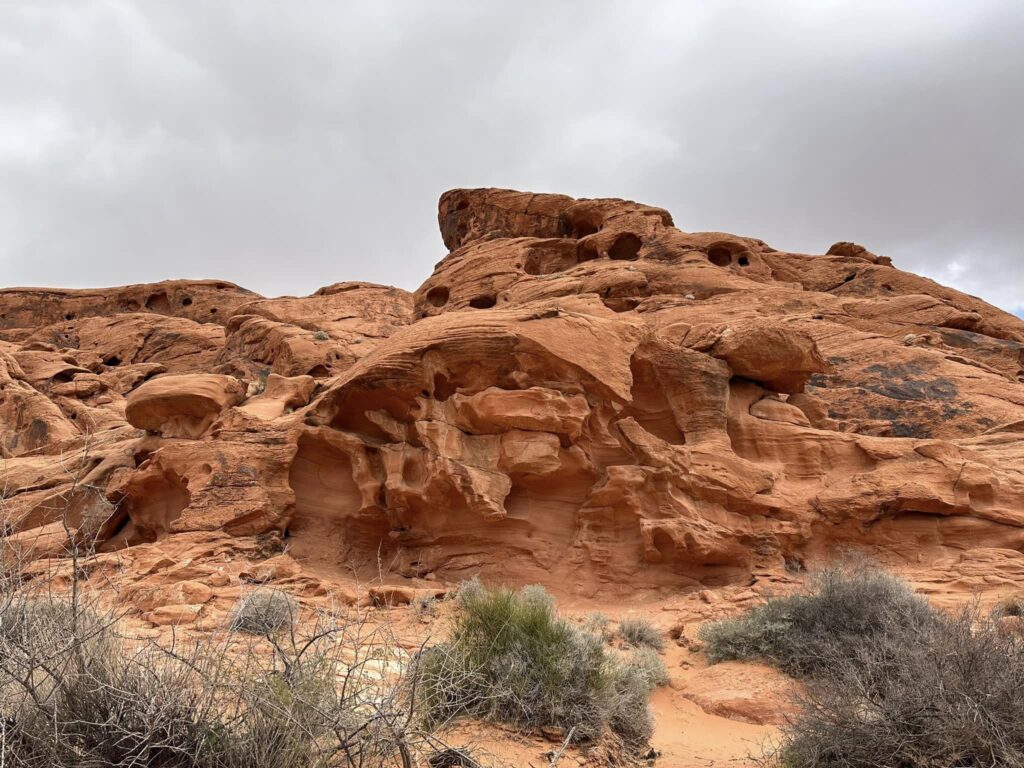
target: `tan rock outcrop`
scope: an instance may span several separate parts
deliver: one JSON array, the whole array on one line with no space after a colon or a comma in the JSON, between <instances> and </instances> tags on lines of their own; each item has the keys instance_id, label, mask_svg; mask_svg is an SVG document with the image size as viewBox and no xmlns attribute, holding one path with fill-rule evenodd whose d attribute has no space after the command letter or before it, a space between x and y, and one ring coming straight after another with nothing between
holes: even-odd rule
<instances>
[{"instance_id":1,"label":"tan rock outcrop","mask_svg":"<svg viewBox=\"0 0 1024 768\"><path fill-rule=\"evenodd\" d=\"M198 322L223 322L240 304L258 298L257 294L225 281L201 280L170 280L159 283L143 284L104 289L9 288L0 290L0 329L38 329L42 327L88 317L109 317L117 314L142 312L186 318Z\"/></svg>"},{"instance_id":2,"label":"tan rock outcrop","mask_svg":"<svg viewBox=\"0 0 1024 768\"><path fill-rule=\"evenodd\" d=\"M781 252L752 237L681 231L663 209L616 199L589 200L486 189L448 191L440 200L439 223L449 253L415 293L363 283L337 283L305 298L264 299L226 283L184 281L103 292L0 290L0 439L9 466L4 515L15 536L58 542L54 524L66 510L64 469L53 459L79 453L93 496L73 499L74 528L94 532L104 550L142 551L137 568L157 568L160 550L182 558L197 546L205 553L202 567L161 570L190 581L229 578L209 564L243 560L230 578L284 581L313 595L347 575L445 583L479 573L503 581L544 583L581 596L736 585L813 562L852 545L884 559L952 569L978 553L1024 548L1024 322L968 296L894 268L889 260L853 243L838 243L823 257ZM139 602L154 623L183 622L202 613L186 595L165 593L166 610Z\"/></svg>"}]
</instances>

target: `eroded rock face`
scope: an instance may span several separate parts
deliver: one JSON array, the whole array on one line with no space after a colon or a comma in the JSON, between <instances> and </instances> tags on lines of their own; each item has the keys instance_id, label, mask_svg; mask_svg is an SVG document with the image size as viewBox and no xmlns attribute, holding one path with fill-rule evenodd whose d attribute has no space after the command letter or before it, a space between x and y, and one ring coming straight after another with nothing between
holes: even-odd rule
<instances>
[{"instance_id":1,"label":"eroded rock face","mask_svg":"<svg viewBox=\"0 0 1024 768\"><path fill-rule=\"evenodd\" d=\"M53 541L64 513L108 550L154 545L177 551L200 535L219 542L212 557L255 558L268 535L288 548L288 579L329 579L352 573L454 580L480 573L503 581L538 582L579 594L743 583L755 574L801 567L844 547L866 547L879 557L952 567L970 553L1024 548L1024 323L980 301L892 267L889 260L851 242L836 243L824 256L783 253L752 237L681 231L663 209L621 200L591 200L488 189L450 191L441 197L438 222L449 253L415 293L363 283L337 283L304 298L264 299L226 283L184 281L90 293L16 289L0 292L0 447L6 460L5 529L13 541Z\"/></svg>"}]
</instances>

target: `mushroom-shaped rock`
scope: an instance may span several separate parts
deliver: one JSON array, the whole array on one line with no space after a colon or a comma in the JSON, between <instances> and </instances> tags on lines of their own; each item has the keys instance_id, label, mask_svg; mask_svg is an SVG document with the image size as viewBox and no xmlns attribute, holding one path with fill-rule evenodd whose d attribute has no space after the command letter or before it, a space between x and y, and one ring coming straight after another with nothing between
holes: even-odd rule
<instances>
[{"instance_id":1,"label":"mushroom-shaped rock","mask_svg":"<svg viewBox=\"0 0 1024 768\"><path fill-rule=\"evenodd\" d=\"M800 330L786 327L776 322L755 321L740 323L716 330L710 337L706 336L696 348L726 362L734 374L760 383L774 391L782 393L802 392L807 381L813 373L827 373L828 365L811 336ZM687 337L687 344L690 345L691 337Z\"/></svg>"},{"instance_id":2,"label":"mushroom-shaped rock","mask_svg":"<svg viewBox=\"0 0 1024 768\"><path fill-rule=\"evenodd\" d=\"M129 395L126 407L126 419L135 427L162 434L164 437L199 438L225 409L242 401L245 391L243 385L235 378L223 375L195 375L167 375L147 381Z\"/></svg>"}]
</instances>

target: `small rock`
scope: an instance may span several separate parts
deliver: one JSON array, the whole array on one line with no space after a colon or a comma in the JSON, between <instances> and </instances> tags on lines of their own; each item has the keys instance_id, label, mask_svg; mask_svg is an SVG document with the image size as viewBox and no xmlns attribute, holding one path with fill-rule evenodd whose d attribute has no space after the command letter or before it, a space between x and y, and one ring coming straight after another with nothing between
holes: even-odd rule
<instances>
[{"instance_id":1,"label":"small rock","mask_svg":"<svg viewBox=\"0 0 1024 768\"><path fill-rule=\"evenodd\" d=\"M157 626L189 624L195 621L202 607L198 605L168 605L159 607L144 616L145 620Z\"/></svg>"},{"instance_id":2,"label":"small rock","mask_svg":"<svg viewBox=\"0 0 1024 768\"><path fill-rule=\"evenodd\" d=\"M195 581L184 581L179 586L182 596L187 604L201 605L207 602L213 598L213 592L210 587L202 583Z\"/></svg>"},{"instance_id":3,"label":"small rock","mask_svg":"<svg viewBox=\"0 0 1024 768\"><path fill-rule=\"evenodd\" d=\"M566 732L564 728L553 726L541 726L540 730L542 735L549 741L560 744L565 741Z\"/></svg>"}]
</instances>

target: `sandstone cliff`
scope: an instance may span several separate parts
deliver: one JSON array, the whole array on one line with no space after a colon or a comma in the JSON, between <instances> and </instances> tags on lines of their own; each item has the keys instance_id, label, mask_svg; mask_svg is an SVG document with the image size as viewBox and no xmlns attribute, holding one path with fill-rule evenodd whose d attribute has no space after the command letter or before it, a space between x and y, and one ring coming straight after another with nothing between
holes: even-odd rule
<instances>
[{"instance_id":1,"label":"sandstone cliff","mask_svg":"<svg viewBox=\"0 0 1024 768\"><path fill-rule=\"evenodd\" d=\"M1024 548L1024 322L979 300L901 270L857 244L842 241L820 256L781 252L752 237L680 230L666 210L626 201L479 189L449 191L440 199L439 224L448 253L416 292L362 283L337 283L306 297L266 299L225 281L179 281L102 290L9 289L0 292L0 503L7 544L35 559L60 553L64 516L78 536L95 541L130 579L160 575L168 585L250 576L254 568L313 593L346 574L449 581L478 573L510 582L540 582L580 595L743 583L754 573L797 569L842 547L867 548L885 561L943 565L988 552ZM147 607L175 599L145 597Z\"/></svg>"}]
</instances>

